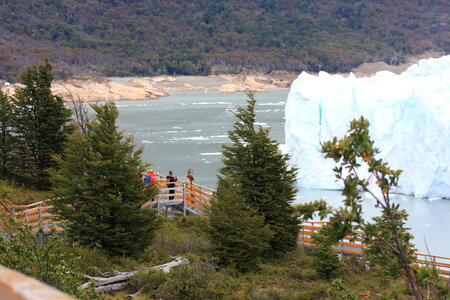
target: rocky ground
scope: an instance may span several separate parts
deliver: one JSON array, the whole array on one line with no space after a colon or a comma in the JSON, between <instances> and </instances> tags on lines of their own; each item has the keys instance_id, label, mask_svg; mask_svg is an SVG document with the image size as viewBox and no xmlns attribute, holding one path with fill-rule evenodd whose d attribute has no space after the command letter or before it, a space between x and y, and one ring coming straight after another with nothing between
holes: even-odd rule
<instances>
[{"instance_id":1,"label":"rocky ground","mask_svg":"<svg viewBox=\"0 0 450 300\"><path fill-rule=\"evenodd\" d=\"M97 78L89 77L53 82L52 87L53 92L68 101L77 100L83 101L134 100L145 100L158 98L174 94L185 93L212 93L261 92L288 89L298 74L281 71L274 71L269 74L255 73L232 75L186 76L128 77ZM422 58L438 57L444 54L431 52L419 56L409 57L406 63L398 66L391 66L381 62L364 64L352 70L356 77L372 76L379 71L390 71L397 74L402 72ZM9 95L13 95L15 85L1 87Z\"/></svg>"}]
</instances>

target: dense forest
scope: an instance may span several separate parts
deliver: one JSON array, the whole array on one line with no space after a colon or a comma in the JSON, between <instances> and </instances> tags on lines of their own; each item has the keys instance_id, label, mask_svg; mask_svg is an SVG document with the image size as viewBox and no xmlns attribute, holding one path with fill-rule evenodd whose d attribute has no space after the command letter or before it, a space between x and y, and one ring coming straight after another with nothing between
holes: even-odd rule
<instances>
[{"instance_id":1,"label":"dense forest","mask_svg":"<svg viewBox=\"0 0 450 300\"><path fill-rule=\"evenodd\" d=\"M233 0L180 0L176 1L158 0L41 0L34 1L18 0L1 0L0 8L0 79L16 80L22 71L48 57L53 65L56 77L61 78L81 73L104 75L204 74L227 72L239 72L245 69L256 69L267 72L272 70L344 72L364 62L383 61L394 65L402 62L406 55L422 53L428 50L450 52L449 22L450 2L445 0L266 0L245 1Z\"/></svg>"}]
</instances>

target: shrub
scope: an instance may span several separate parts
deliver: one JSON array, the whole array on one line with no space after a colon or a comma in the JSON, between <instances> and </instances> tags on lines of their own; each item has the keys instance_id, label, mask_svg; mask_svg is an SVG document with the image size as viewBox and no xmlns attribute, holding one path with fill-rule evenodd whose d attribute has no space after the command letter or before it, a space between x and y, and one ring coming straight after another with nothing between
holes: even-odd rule
<instances>
[{"instance_id":1,"label":"shrub","mask_svg":"<svg viewBox=\"0 0 450 300\"><path fill-rule=\"evenodd\" d=\"M285 299L287 295L287 293L284 289L276 287L271 286L271 287L262 288L258 288L256 289L250 294L249 299L260 300L278 300Z\"/></svg>"},{"instance_id":2,"label":"shrub","mask_svg":"<svg viewBox=\"0 0 450 300\"><path fill-rule=\"evenodd\" d=\"M311 256L313 257L312 264L313 269L316 271L320 278L325 279L329 279L337 277L339 273L343 266L338 256L331 249L331 245L326 242L320 235L312 235L316 245L316 249L313 251L311 251Z\"/></svg>"},{"instance_id":3,"label":"shrub","mask_svg":"<svg viewBox=\"0 0 450 300\"><path fill-rule=\"evenodd\" d=\"M210 241L202 234L200 234L194 230L187 224L191 223L195 223L195 221L190 221L191 217L183 218L182 221L170 222L165 222L163 226L156 234L156 236L151 248L152 249L164 250L171 255L179 255L187 253L200 254L210 247Z\"/></svg>"},{"instance_id":4,"label":"shrub","mask_svg":"<svg viewBox=\"0 0 450 300\"><path fill-rule=\"evenodd\" d=\"M169 275L168 280L164 282L152 296L158 299L175 299L186 300L193 299L197 300L206 299L210 300L215 299L232 299L233 290L238 286L238 282L236 279L225 272L218 272L215 265L204 261L195 261L188 265L184 265L173 269Z\"/></svg>"}]
</instances>

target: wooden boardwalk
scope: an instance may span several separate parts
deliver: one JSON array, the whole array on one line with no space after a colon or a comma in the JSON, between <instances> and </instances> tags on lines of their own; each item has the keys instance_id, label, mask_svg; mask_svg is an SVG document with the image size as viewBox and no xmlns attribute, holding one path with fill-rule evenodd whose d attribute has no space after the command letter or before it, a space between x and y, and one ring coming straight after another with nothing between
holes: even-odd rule
<instances>
[{"instance_id":1,"label":"wooden boardwalk","mask_svg":"<svg viewBox=\"0 0 450 300\"><path fill-rule=\"evenodd\" d=\"M215 199L214 190L195 184L184 181L168 182L162 180L156 183L159 188L159 194L152 199L149 199L141 208L152 208L167 214L176 211L184 215L192 214L197 215L208 215L211 207L211 200ZM15 215L18 221L23 222L30 225L35 233L41 232L50 233L53 227L58 231L62 231L61 221L56 221L54 215L49 211L53 207L51 204L51 199L26 205L19 205L8 207L0 200L0 211ZM341 240L338 245L336 245L331 249L341 255L356 255L361 256L364 260L364 249L368 246L363 243L363 232L356 232L358 236L355 238L348 236ZM448 280L450 273L450 258L426 254L416 253L416 263L421 266L435 267L439 269L441 276ZM306 250L315 247L312 237L313 233L321 229L328 222L306 222L299 225L298 244Z\"/></svg>"},{"instance_id":2,"label":"wooden boardwalk","mask_svg":"<svg viewBox=\"0 0 450 300\"><path fill-rule=\"evenodd\" d=\"M361 256L364 260L364 250L368 247L364 243L363 232L359 231L354 231L356 234L356 238L352 236L347 236L338 242L340 243L332 247L332 250L338 253L342 256L349 255L356 255ZM450 270L450 258L426 254L419 253L415 252L416 262L419 266L428 267L436 267L439 271L441 276L447 281L449 280ZM312 237L313 234L318 232L318 231L329 222L306 222L299 225L300 229L298 239L298 244L302 246L305 250L314 248L315 246Z\"/></svg>"}]
</instances>

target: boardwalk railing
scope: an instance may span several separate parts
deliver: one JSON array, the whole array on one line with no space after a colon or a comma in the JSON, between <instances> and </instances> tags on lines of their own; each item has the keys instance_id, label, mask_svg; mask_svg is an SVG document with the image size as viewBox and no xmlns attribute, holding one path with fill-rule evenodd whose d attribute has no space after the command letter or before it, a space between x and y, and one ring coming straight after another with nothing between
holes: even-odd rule
<instances>
[{"instance_id":1,"label":"boardwalk railing","mask_svg":"<svg viewBox=\"0 0 450 300\"><path fill-rule=\"evenodd\" d=\"M168 210L169 208L177 209L185 215L190 214L207 214L210 209L210 201L215 198L213 194L214 190L195 184L183 181L170 182L160 181L157 184L159 188L159 194L145 203L141 208L155 208L159 211ZM0 208L16 217L16 220L31 226L34 233L38 233L41 229L45 233L50 233L53 227L58 231L64 230L61 226L61 221L56 221L54 215L50 210L54 207L51 205L52 199L47 200L25 205L20 205L8 206L0 200Z\"/></svg>"},{"instance_id":2,"label":"boardwalk railing","mask_svg":"<svg viewBox=\"0 0 450 300\"><path fill-rule=\"evenodd\" d=\"M349 236L344 237L338 244L333 246L332 250L339 253L341 255L358 255L364 258L364 250L368 247L364 243L363 232L359 231L352 231L357 234L357 237ZM426 267L434 267L438 269L440 274L445 280L449 280L450 270L450 258L419 253L415 253L416 258L416 262L419 266ZM322 227L329 222L305 222L299 226L300 230L297 243L305 249L310 248L314 248L315 246L312 236L313 234L318 232Z\"/></svg>"},{"instance_id":3,"label":"boardwalk railing","mask_svg":"<svg viewBox=\"0 0 450 300\"><path fill-rule=\"evenodd\" d=\"M52 227L59 231L64 230L60 225L61 221L56 221L53 214L49 211L54 207L50 204L52 199L47 200L38 202L27 205L19 205L11 206L11 210L13 211L15 217L18 222L23 222L26 224L31 226L34 233L37 233L41 228L44 233L48 233L52 231Z\"/></svg>"},{"instance_id":4,"label":"boardwalk railing","mask_svg":"<svg viewBox=\"0 0 450 300\"><path fill-rule=\"evenodd\" d=\"M159 194L145 204L144 204L143 208L148 207L156 208L160 211L171 207L180 211L185 215L189 213L194 214L208 214L211 206L210 201L215 198L214 193L215 191L202 186L184 181L169 182L161 181L157 183L159 190Z\"/></svg>"},{"instance_id":5,"label":"boardwalk railing","mask_svg":"<svg viewBox=\"0 0 450 300\"><path fill-rule=\"evenodd\" d=\"M211 200L215 199L214 190L199 185L184 181L168 182L161 180L156 183L159 188L159 193L143 205L142 208L154 208L161 212L171 209L177 210L184 215L191 214L199 214L208 215L211 207ZM50 210L53 206L51 204L51 199L30 204L6 207L8 211L14 214L17 220L30 225L36 234L42 227L43 233L50 233L53 226L59 231L64 229L60 225L60 221L56 221ZM353 237L347 236L331 249L341 255L358 255L364 258L364 249L368 246L364 244L363 232L355 231L358 237ZM448 280L450 273L450 258L438 256L416 253L416 263L421 266L438 267L441 276ZM305 248L311 248L315 247L312 235L321 229L327 222L305 222L299 226L298 244Z\"/></svg>"}]
</instances>

